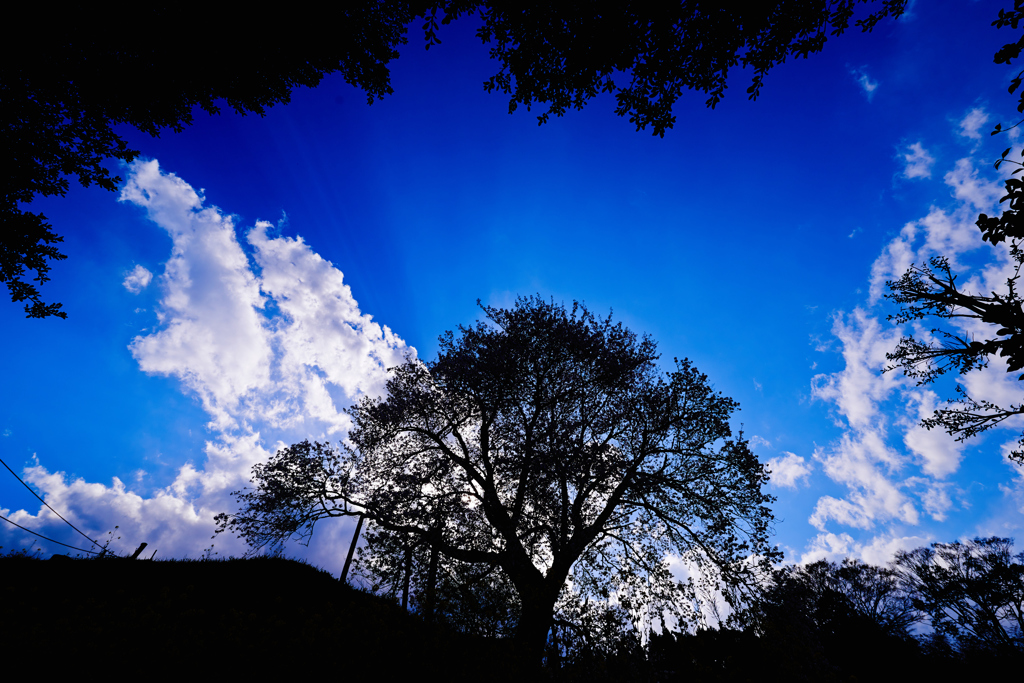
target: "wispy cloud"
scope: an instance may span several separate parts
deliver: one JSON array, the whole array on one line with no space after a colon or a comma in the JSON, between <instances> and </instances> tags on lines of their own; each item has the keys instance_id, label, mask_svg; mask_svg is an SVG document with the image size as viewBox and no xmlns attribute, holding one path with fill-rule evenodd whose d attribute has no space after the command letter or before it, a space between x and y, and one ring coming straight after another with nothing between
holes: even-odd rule
<instances>
[{"instance_id":1,"label":"wispy cloud","mask_svg":"<svg viewBox=\"0 0 1024 683\"><path fill-rule=\"evenodd\" d=\"M867 73L864 67L856 69L852 69L851 73L864 92L869 102L871 101L879 85L877 81L871 79Z\"/></svg>"},{"instance_id":2,"label":"wispy cloud","mask_svg":"<svg viewBox=\"0 0 1024 683\"><path fill-rule=\"evenodd\" d=\"M925 532L907 534L930 519L943 522L956 507L964 447L941 429L927 430L920 426L921 419L933 414L941 399L930 387L919 387L897 371L883 372L900 336L908 333L927 341L932 333L918 326L905 329L883 322L882 299L887 281L898 279L913 264L919 264L936 255L946 256L954 267L971 275L962 285L967 291L996 291L1005 286L1010 259L1005 248L983 252L991 259L980 268L968 269L960 262L982 245L975 223L978 212L996 209L1001 192L998 182L981 178L972 158L963 158L942 178L955 203L949 208L932 207L924 217L905 225L872 265L870 297L864 306L835 316L832 333L840 345L844 366L840 371L815 376L811 396L831 406L842 431L840 438L815 450L813 458L829 478L846 489L845 494L820 496L808 521L821 532L806 548L802 561L857 555L868 561L888 561L896 548L921 546L929 540ZM1003 404L1020 402L1018 383L1007 379L1002 359L996 358L987 369L958 378L972 396ZM929 177L933 159L918 142L904 156L907 177ZM985 323L949 321L976 335L990 333ZM985 123L978 109L961 128L972 132ZM1007 489L1006 496L1016 495L1016 489Z\"/></svg>"},{"instance_id":3,"label":"wispy cloud","mask_svg":"<svg viewBox=\"0 0 1024 683\"><path fill-rule=\"evenodd\" d=\"M820 533L812 540L800 558L799 564L807 564L823 559L834 561L840 561L847 557L857 557L868 563L883 566L891 562L897 550L909 550L927 545L932 539L927 536L901 536L894 534L884 534L873 538L867 543L858 542L848 534Z\"/></svg>"}]
</instances>

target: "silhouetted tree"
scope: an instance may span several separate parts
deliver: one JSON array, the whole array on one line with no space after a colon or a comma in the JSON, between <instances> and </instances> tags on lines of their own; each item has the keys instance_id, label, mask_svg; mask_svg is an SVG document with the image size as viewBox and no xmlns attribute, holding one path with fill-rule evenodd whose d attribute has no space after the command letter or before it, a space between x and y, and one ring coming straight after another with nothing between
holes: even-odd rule
<instances>
[{"instance_id":1,"label":"silhouetted tree","mask_svg":"<svg viewBox=\"0 0 1024 683\"><path fill-rule=\"evenodd\" d=\"M559 598L567 593L578 602L607 601L613 591L618 605L635 617L647 609L693 619L694 585L674 579L668 558L681 555L707 583L725 588L751 582L782 555L769 544L771 498L760 490L769 477L742 437L733 439L728 421L737 403L716 393L688 360L676 361L676 369L664 376L656 369L656 343L574 304L572 310L534 298L520 298L512 309L483 307L487 320L442 336L439 358L429 364L411 360L393 370L384 399L366 398L350 409L355 426L349 436L352 448L303 443L281 450L268 464L254 467L254 489L239 492L240 513L220 516L220 524L257 545L294 534L309 534L318 519L360 512L375 528L407 536L478 572L493 567L514 587L520 605L515 637L528 661L540 662Z\"/></svg>"},{"instance_id":2,"label":"silhouetted tree","mask_svg":"<svg viewBox=\"0 0 1024 683\"><path fill-rule=\"evenodd\" d=\"M787 566L775 570L769 587L731 618L731 623L759 636L761 647L767 652L784 652L776 672L780 680L804 679L819 680L836 676L841 681L851 674L859 678L878 674L883 661L885 676L894 680L905 674L911 674L921 662L920 648L908 630L920 618L904 585L895 569L874 566L852 559L846 559L839 563L822 560L803 566ZM872 658L864 658L865 651L873 653Z\"/></svg>"},{"instance_id":3,"label":"silhouetted tree","mask_svg":"<svg viewBox=\"0 0 1024 683\"><path fill-rule=\"evenodd\" d=\"M886 298L901 305L901 311L888 319L899 324L934 318L977 320L990 325L990 334L980 341L964 331L939 328L931 329L932 340L920 340L911 335L905 336L887 357L892 363L885 371L900 368L920 385L925 385L952 370L960 374L987 367L992 356L1006 358L1007 372L1016 373L1024 369L1024 301L1016 288L1024 256L1020 243L1024 237L1024 182L1017 176L1005 181L1006 194L999 201L1008 205L998 218L981 214L976 223L984 239L994 247L1005 242L1015 266L1002 292L972 293L961 288L946 256L940 255L931 258L927 264L913 265L898 280L886 282L889 290ZM987 400L971 397L962 384L957 383L955 397L947 401L956 407L938 409L920 423L928 429L941 427L960 441L967 440L1024 412L1024 402L1001 406ZM993 26L1016 28L1024 15L1024 1L1015 0L1013 11L1001 10ZM1019 55L1024 43L1023 37L1016 42L1004 45L995 55L994 62L1008 64ZM1017 446L1008 457L1024 466L1024 436L1023 432ZM997 169L1004 163L1021 164L1008 156L1012 148L1007 148L995 164ZM1011 81L1010 94L1018 89L1024 76L1024 70ZM1024 112L1024 94L1022 90L1018 106L1018 112ZM997 125L993 135L1017 126L1007 128Z\"/></svg>"},{"instance_id":4,"label":"silhouetted tree","mask_svg":"<svg viewBox=\"0 0 1024 683\"><path fill-rule=\"evenodd\" d=\"M1024 653L1024 552L1012 554L1012 539L992 537L987 539L977 538L966 542L938 543L911 551L898 551L895 562L913 597L915 607L929 616L932 626L937 633L952 640L962 652L977 650Z\"/></svg>"},{"instance_id":5,"label":"silhouetted tree","mask_svg":"<svg viewBox=\"0 0 1024 683\"><path fill-rule=\"evenodd\" d=\"M0 148L4 149L3 194L0 204L0 282L6 283L13 302L25 301L28 317L66 316L59 304L44 304L37 287L24 279L28 270L39 285L47 281L51 260L65 258L56 245L62 241L43 215L22 209L37 196L66 195L69 175L112 191L120 180L103 166L105 159L134 160L138 155L113 128L123 123L155 136L168 127L176 132L192 123L195 107L217 114L221 100L237 112L263 114L267 107L289 101L292 87L317 85L325 74L340 72L348 82L366 91L369 102L391 92L387 64L397 56L409 22L422 17L427 48L438 43L439 24L467 15L479 15L478 35L502 67L484 86L510 95L510 112L520 105L547 104L540 121L582 105L600 92L615 93L617 113L661 136L673 123L672 107L686 88L708 93L712 108L723 96L730 67L753 66L749 97L756 97L768 70L790 57L820 51L828 36L846 31L860 0L779 0L773 3L681 2L676 4L629 2L535 3L393 0L342 4L332 9L331 21L292 8L253 14L206 6L200 17L178 6L143 4L126 11L83 3L59 9L27 2L5 10L5 22L19 37L0 46ZM881 9L854 22L865 32L885 16L900 16L907 0L880 0Z\"/></svg>"}]
</instances>

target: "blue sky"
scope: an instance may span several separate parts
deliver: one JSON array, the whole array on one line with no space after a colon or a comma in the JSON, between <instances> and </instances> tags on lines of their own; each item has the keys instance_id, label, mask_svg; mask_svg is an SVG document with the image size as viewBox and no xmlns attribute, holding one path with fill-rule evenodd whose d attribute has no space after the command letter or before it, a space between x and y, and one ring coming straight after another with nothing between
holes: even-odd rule
<instances>
[{"instance_id":1,"label":"blue sky","mask_svg":"<svg viewBox=\"0 0 1024 683\"><path fill-rule=\"evenodd\" d=\"M901 20L829 40L822 53L772 70L757 101L746 100L747 73L734 72L725 99L711 111L700 93L686 93L676 105L676 127L660 139L615 116L608 96L538 127L537 111L509 113L506 99L481 88L497 68L465 19L442 29L442 44L425 52L415 30L392 69L393 95L368 107L363 94L334 76L260 117L197 112L193 127L155 139L127 128L121 132L144 156L118 172L126 181L120 194L74 186L67 197L34 202L66 239L43 298L63 302L68 320L26 320L12 304L2 311L9 391L0 399L0 453L54 507L94 537L119 536L121 550L145 541L163 557L197 556L211 543L213 513L232 509L229 493L247 482L249 469L281 445L307 438L341 439L347 423L340 410L356 396L381 390L384 366L410 352L432 359L439 334L480 317L476 301L499 306L534 293L570 304L575 299L657 340L664 360L687 357L742 408L736 417L762 459L773 463L777 540L791 562L850 555L882 563L898 548L979 535L1020 536L1024 522L1024 472L1006 461L1004 445L1016 441L1021 423L963 445L914 425L951 391L951 380L927 393L895 373L879 373L900 332L885 320L884 280L937 252L954 256L966 275L999 284L1007 256L981 244L973 220L996 209L1002 183L990 164L1010 142L987 135L996 121L1014 121L1014 98L1005 93L1012 69L992 64L992 54L1018 34L991 28L999 2L919 2ZM66 542L81 541L10 476L0 478L0 514ZM350 528L341 523L318 530L311 547L290 550L337 572ZM1018 403L1021 390L996 365L967 379L973 392ZM3 548L26 547L30 537L5 525L0 532ZM239 543L220 537L215 551L242 552Z\"/></svg>"}]
</instances>

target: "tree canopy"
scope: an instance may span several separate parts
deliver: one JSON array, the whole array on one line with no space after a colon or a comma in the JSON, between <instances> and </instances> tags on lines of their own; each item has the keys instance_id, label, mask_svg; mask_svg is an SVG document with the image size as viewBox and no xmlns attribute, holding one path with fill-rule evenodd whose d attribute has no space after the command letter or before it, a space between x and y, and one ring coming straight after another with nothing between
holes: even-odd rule
<instances>
[{"instance_id":1,"label":"tree canopy","mask_svg":"<svg viewBox=\"0 0 1024 683\"><path fill-rule=\"evenodd\" d=\"M952 543L937 543L911 551L898 551L894 565L902 576L915 607L928 616L936 632L954 640L960 651L982 650L992 652L1024 652L1024 552L1012 554L1012 539L993 537Z\"/></svg>"},{"instance_id":2,"label":"tree canopy","mask_svg":"<svg viewBox=\"0 0 1024 683\"><path fill-rule=\"evenodd\" d=\"M510 309L482 307L487 320L442 336L439 357L428 364L412 360L393 370L384 398L366 398L349 410L355 426L342 448L305 442L282 450L268 463L255 466L252 489L239 492L240 512L219 517L221 528L234 530L255 548L296 535L310 535L317 520L360 513L375 529L428 549L437 563L478 575L492 571L498 585L510 586L518 602L512 614L516 640L529 660L539 662L559 603L605 603L611 598L635 620L668 612L692 621L699 590L728 589L754 584L782 554L769 544L772 498L761 490L769 475L741 435L734 438L728 421L737 403L713 391L706 377L684 359L668 374L658 371L656 343L575 304L571 309L535 298L522 298ZM672 571L673 558L688 563L698 581L681 581ZM391 565L403 562L396 542Z\"/></svg>"},{"instance_id":3,"label":"tree canopy","mask_svg":"<svg viewBox=\"0 0 1024 683\"><path fill-rule=\"evenodd\" d=\"M241 13L229 8L208 8L203 11L202 30L212 38L197 46L182 42L199 30L194 16L177 6L147 4L128 11L82 4L58 11L29 3L10 10L5 19L10 27L18 26L19 41L4 41L0 61L0 145L4 149L3 194L0 210L0 280L6 283L13 302L26 301L27 317L67 316L59 304L44 304L37 286L25 281L25 271L35 272L34 282L48 281L49 260L66 258L55 245L63 240L42 215L22 209L37 196L65 196L72 175L85 187L94 183L113 192L121 180L103 165L109 160L133 161L138 155L114 129L123 123L156 137L167 129L179 132L192 123L196 108L214 115L224 103L239 114L263 114L268 107L289 101L293 87L317 85L327 73L341 72L348 82L366 91L369 102L391 92L387 63L397 55L413 10L408 3L349 3L334 10L335 21L318 23L302 12ZM259 41L261 35L272 35L272 40Z\"/></svg>"},{"instance_id":4,"label":"tree canopy","mask_svg":"<svg viewBox=\"0 0 1024 683\"><path fill-rule=\"evenodd\" d=\"M1006 194L999 201L1008 205L1000 216L980 215L976 223L983 240L995 248L1005 244L1013 265L1002 292L969 292L960 287L947 257L940 255L933 257L925 264L914 264L897 280L889 281L886 298L902 306L900 312L888 318L899 324L928 319L979 321L988 325L991 336L980 340L964 330L953 330L937 327L930 330L930 339L918 339L911 335L903 336L895 349L886 356L892 362L887 371L899 368L921 385L929 384L950 371L962 374L987 367L992 357L1005 358L1008 373L1024 371L1024 301L1018 290L1018 281L1024 260L1024 180L1017 176L1024 166L1009 155L1013 148L1009 146L995 163L997 170L1004 162L1019 166L1005 183ZM921 422L927 429L941 427L960 441L972 438L1024 412L1024 403L1002 405L969 395L962 384L957 384L955 397L947 402L955 407L939 409ZM1001 10L993 26L1017 28L1024 15L1024 0L1015 0L1014 11ZM1024 48L1023 37L1016 42L1004 45L994 56L995 64L1009 64ZM1023 431L1018 446L1008 454L1012 460L1024 467L1024 435ZM1013 93L1020 87L1024 74L1022 70L1011 81L1008 92ZM993 136L1020 125L1022 121L1005 129L999 123L992 132ZM1022 90L1017 110L1024 113L1024 94Z\"/></svg>"},{"instance_id":5,"label":"tree canopy","mask_svg":"<svg viewBox=\"0 0 1024 683\"><path fill-rule=\"evenodd\" d=\"M217 114L223 103L238 113L263 114L269 106L288 102L293 87L317 85L325 75L340 72L349 83L364 90L370 102L392 92L387 66L406 42L407 25L420 17L427 47L439 44L440 26L462 17L478 17L477 35L501 67L483 86L510 96L509 109L546 105L539 122L581 106L603 91L615 94L615 113L660 136L674 125L673 105L687 88L707 93L711 108L724 96L730 69L740 66L754 69L748 96L756 97L769 70L789 57L820 52L828 36L845 32L862 0L778 0L773 3L681 2L674 5L631 2L534 3L397 0L344 4L328 23L291 9L246 15L224 9L204 9L202 31L213 37L196 50L181 43L198 29L193 17L176 6L146 4L127 12L81 5L55 11L29 2L7 12L7 24L18 27L20 39L0 46L0 143L5 151L0 222L0 282L6 283L13 302L24 302L27 317L67 316L59 303L45 303L37 287L48 280L51 261L66 258L57 246L63 239L42 214L24 210L36 196L65 196L70 177L114 191L120 180L103 165L110 159L130 161L139 156L113 128L124 123L154 136L191 125L196 107ZM886 16L900 16L907 0L879 0L879 9L854 21L867 32Z\"/></svg>"}]
</instances>

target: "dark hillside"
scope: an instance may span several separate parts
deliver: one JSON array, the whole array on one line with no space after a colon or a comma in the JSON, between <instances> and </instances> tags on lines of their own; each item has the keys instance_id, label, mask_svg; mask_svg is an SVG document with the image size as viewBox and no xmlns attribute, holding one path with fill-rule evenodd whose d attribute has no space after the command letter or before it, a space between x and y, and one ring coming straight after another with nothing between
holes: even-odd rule
<instances>
[{"instance_id":1,"label":"dark hillside","mask_svg":"<svg viewBox=\"0 0 1024 683\"><path fill-rule=\"evenodd\" d=\"M122 673L208 675L212 673L329 672L331 676L368 676L375 680L427 678L436 673L443 680L516 680L504 644L470 637L427 624L388 601L346 586L327 573L297 561L278 558L233 559L220 561L40 560L22 557L0 557L0 608L4 637L7 664L22 660L43 671L68 665L110 668Z\"/></svg>"}]
</instances>

